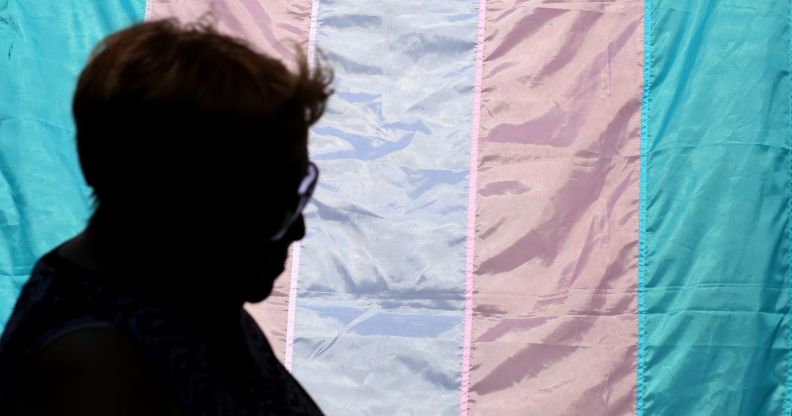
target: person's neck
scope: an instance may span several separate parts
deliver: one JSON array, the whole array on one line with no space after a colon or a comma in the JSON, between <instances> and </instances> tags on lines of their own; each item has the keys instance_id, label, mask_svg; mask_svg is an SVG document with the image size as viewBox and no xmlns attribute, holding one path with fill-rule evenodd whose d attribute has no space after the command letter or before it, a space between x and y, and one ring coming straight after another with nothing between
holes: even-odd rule
<instances>
[{"instance_id":1,"label":"person's neck","mask_svg":"<svg viewBox=\"0 0 792 416\"><path fill-rule=\"evenodd\" d=\"M197 285L187 287L177 283L170 286L163 281L170 278L172 283L190 270L176 270L169 272L165 270L157 270L164 275L160 280L153 270L167 266L154 261L152 265L141 248L146 246L145 241L138 239L126 241L109 236L111 233L90 225L85 230L61 246L57 254L80 267L113 279L144 282L140 287L159 301L189 313L191 319L201 319L205 324L221 326L236 325L242 312L244 303L230 300L224 301L221 292Z\"/></svg>"},{"instance_id":2,"label":"person's neck","mask_svg":"<svg viewBox=\"0 0 792 416\"><path fill-rule=\"evenodd\" d=\"M60 246L57 252L58 255L83 268L100 274L107 275L112 274L112 268L105 258L99 254L101 245L97 240L95 232L88 226L84 231L77 235Z\"/></svg>"}]
</instances>

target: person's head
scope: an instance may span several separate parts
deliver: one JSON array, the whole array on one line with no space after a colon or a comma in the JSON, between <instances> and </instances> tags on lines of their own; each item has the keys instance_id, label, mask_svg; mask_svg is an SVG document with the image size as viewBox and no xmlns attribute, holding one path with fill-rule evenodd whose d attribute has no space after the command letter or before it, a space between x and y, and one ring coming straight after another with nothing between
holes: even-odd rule
<instances>
[{"instance_id":1,"label":"person's head","mask_svg":"<svg viewBox=\"0 0 792 416\"><path fill-rule=\"evenodd\" d=\"M180 286L212 287L254 302L268 296L275 278L282 270L288 245L305 234L301 215L278 241L271 240L294 210L298 200L298 187L308 171L307 139L309 127L321 116L330 93L330 73L319 66L310 70L304 55L298 52L297 71L291 71L279 61L253 50L242 41L220 34L207 25L182 26L169 20L140 24L111 35L100 43L80 76L73 102L79 159L86 181L93 189L95 209L90 226L128 254L126 259L136 261L158 276ZM174 269L188 275L174 275Z\"/></svg>"}]
</instances>

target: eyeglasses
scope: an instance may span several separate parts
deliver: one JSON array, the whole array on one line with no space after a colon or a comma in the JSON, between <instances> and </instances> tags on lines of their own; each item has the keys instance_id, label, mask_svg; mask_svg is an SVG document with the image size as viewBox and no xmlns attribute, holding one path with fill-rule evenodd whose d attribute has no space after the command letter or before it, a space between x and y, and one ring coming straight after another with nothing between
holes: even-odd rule
<instances>
[{"instance_id":1,"label":"eyeglasses","mask_svg":"<svg viewBox=\"0 0 792 416\"><path fill-rule=\"evenodd\" d=\"M282 239L288 232L300 216L310 200L312 196L318 181L319 172L318 168L313 162L309 162L308 167L308 171L306 175L302 180L297 192L299 200L297 205L294 211L286 222L284 222L281 226L273 235L270 239L270 241L277 241Z\"/></svg>"}]
</instances>

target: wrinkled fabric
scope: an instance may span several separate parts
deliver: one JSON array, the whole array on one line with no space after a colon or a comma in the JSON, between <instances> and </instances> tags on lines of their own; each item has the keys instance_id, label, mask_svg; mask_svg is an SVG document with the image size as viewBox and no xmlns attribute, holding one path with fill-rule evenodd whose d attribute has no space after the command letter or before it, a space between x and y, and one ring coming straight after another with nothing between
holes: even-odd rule
<instances>
[{"instance_id":1,"label":"wrinkled fabric","mask_svg":"<svg viewBox=\"0 0 792 416\"><path fill-rule=\"evenodd\" d=\"M88 190L79 172L69 109L74 80L91 48L106 34L142 19L147 5L149 19L176 18L189 23L212 11L221 30L242 38L258 49L291 64L295 47L309 49L311 17L318 21L317 44L336 71L336 92L325 116L311 131L311 154L322 172L315 199L306 212L308 228L294 283L288 266L268 301L249 307L282 360L287 346L287 314L297 304L293 335L295 374L328 414L395 415L458 415L462 372L470 370L467 415L778 415L789 408L789 296L790 112L789 3L781 0L614 0L608 1L488 0L486 7L480 108L473 110L479 1L319 0L315 10L310 0L165 0L109 2L0 0L0 117L0 328L37 257L81 229L90 212ZM473 259L466 259L471 127L480 110ZM474 263L470 368L462 368L466 260Z\"/></svg>"},{"instance_id":2,"label":"wrinkled fabric","mask_svg":"<svg viewBox=\"0 0 792 416\"><path fill-rule=\"evenodd\" d=\"M318 18L317 43L336 70L336 93L325 116L312 130L311 153L322 172L314 202L305 213L309 231L302 244L295 328L293 371L327 414L392 415L458 415L463 321L470 138L478 1L383 1L372 4L352 0L320 1Z\"/></svg>"},{"instance_id":3,"label":"wrinkled fabric","mask_svg":"<svg viewBox=\"0 0 792 416\"><path fill-rule=\"evenodd\" d=\"M312 7L312 0L185 0L179 1L151 0L148 20L173 19L187 24L199 21L209 13L216 19L216 26L220 31L244 40L259 51L282 60L288 64L293 64L295 48L307 49ZM277 357L284 363L286 345L292 260L288 259L285 270L275 282L271 295L263 302L247 306L247 310L256 320L268 338Z\"/></svg>"},{"instance_id":4,"label":"wrinkled fabric","mask_svg":"<svg viewBox=\"0 0 792 416\"><path fill-rule=\"evenodd\" d=\"M635 356L637 341L636 289L639 198L643 2L639 1L587 2L490 1L487 7L478 177L469 415L629 415L635 412Z\"/></svg>"},{"instance_id":5,"label":"wrinkled fabric","mask_svg":"<svg viewBox=\"0 0 792 416\"><path fill-rule=\"evenodd\" d=\"M644 332L645 371L639 381L644 384L643 415L784 415L789 347L789 242L788 227L790 182L789 71L789 2L780 0L680 1L652 0L651 65L644 151L646 161L645 217Z\"/></svg>"},{"instance_id":6,"label":"wrinkled fabric","mask_svg":"<svg viewBox=\"0 0 792 416\"><path fill-rule=\"evenodd\" d=\"M149 20L172 19L187 23L196 22L210 17L215 19L217 28L221 31L244 40L259 51L291 63L297 48L306 49L307 45L312 6L312 0L150 0Z\"/></svg>"},{"instance_id":7,"label":"wrinkled fabric","mask_svg":"<svg viewBox=\"0 0 792 416\"><path fill-rule=\"evenodd\" d=\"M80 171L76 151L73 122L71 116L71 100L77 76L97 42L108 34L143 19L146 0L129 0L117 2L74 0L42 1L6 0L0 2L0 98L0 330L4 326L21 287L38 257L81 230L90 214L89 190Z\"/></svg>"}]
</instances>

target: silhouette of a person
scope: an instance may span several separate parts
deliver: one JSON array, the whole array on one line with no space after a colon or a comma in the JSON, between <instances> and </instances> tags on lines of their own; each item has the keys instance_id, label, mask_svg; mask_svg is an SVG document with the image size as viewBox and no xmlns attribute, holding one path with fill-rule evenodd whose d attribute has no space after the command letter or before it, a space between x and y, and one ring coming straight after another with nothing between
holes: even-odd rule
<instances>
[{"instance_id":1,"label":"silhouette of a person","mask_svg":"<svg viewBox=\"0 0 792 416\"><path fill-rule=\"evenodd\" d=\"M304 236L303 210L318 180L318 171L307 155L308 128L320 117L330 93L330 72L319 65L312 70L299 52L297 70L290 70L277 60L256 52L242 41L220 34L204 23L184 26L168 20L136 25L102 40L79 79L73 102L79 160L87 182L93 189L95 209L86 230L40 258L36 265L0 341L0 415L159 415L163 414L308 415L322 414L310 397L276 359L264 336L243 308L243 303L261 301L270 294L275 278L282 272L289 245Z\"/></svg>"}]
</instances>

